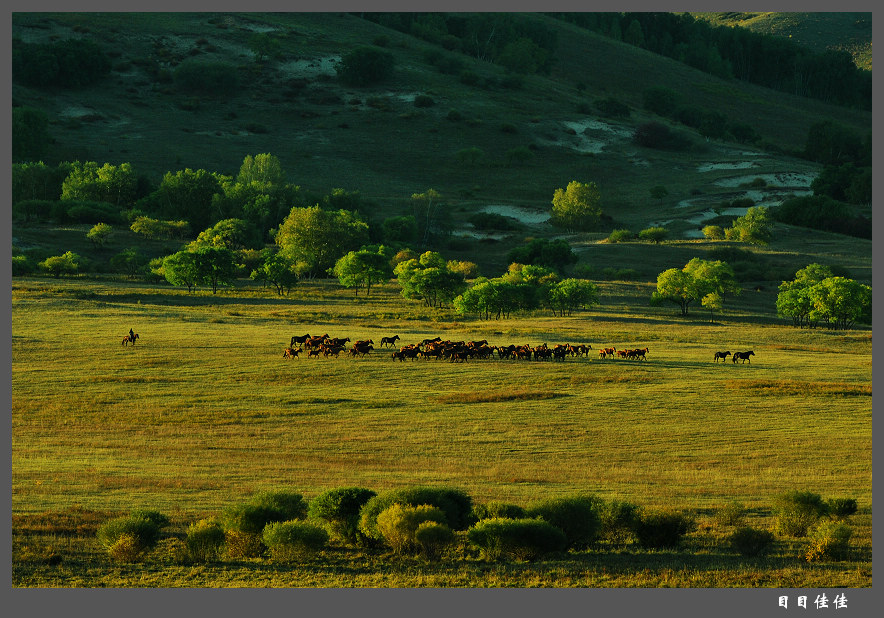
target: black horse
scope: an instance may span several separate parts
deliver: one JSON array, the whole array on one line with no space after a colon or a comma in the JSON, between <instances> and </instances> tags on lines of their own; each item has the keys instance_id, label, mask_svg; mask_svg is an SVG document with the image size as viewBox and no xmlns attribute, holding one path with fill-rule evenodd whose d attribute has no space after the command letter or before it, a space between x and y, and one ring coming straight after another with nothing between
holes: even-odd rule
<instances>
[{"instance_id":1,"label":"black horse","mask_svg":"<svg viewBox=\"0 0 884 618\"><path fill-rule=\"evenodd\" d=\"M751 365L751 361L750 357L754 355L754 351L750 351L744 352L737 352L733 354L732 358L732 362L736 363L739 358L744 364L748 360Z\"/></svg>"},{"instance_id":2,"label":"black horse","mask_svg":"<svg viewBox=\"0 0 884 618\"><path fill-rule=\"evenodd\" d=\"M714 362L717 362L720 358L723 362L725 361L727 356L731 354L731 352L729 351L723 351L725 352L718 351L720 352L715 352L714 357Z\"/></svg>"}]
</instances>

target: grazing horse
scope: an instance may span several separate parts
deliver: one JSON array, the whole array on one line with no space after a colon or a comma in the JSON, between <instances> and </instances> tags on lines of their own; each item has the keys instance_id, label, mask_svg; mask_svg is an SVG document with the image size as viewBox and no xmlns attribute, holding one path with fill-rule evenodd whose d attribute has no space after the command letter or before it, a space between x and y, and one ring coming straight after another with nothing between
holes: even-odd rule
<instances>
[{"instance_id":1,"label":"grazing horse","mask_svg":"<svg viewBox=\"0 0 884 618\"><path fill-rule=\"evenodd\" d=\"M380 347L385 347L388 345L392 348L396 341L400 339L399 335L395 335L392 337L382 337L380 344Z\"/></svg>"},{"instance_id":2,"label":"grazing horse","mask_svg":"<svg viewBox=\"0 0 884 618\"><path fill-rule=\"evenodd\" d=\"M744 352L737 352L732 355L732 362L736 363L738 359L742 360L742 363L744 363L748 360L751 364L750 356L754 356L754 351L750 351Z\"/></svg>"},{"instance_id":3,"label":"grazing horse","mask_svg":"<svg viewBox=\"0 0 884 618\"><path fill-rule=\"evenodd\" d=\"M127 346L130 342L134 347L136 339L140 336L136 333L132 334L134 335L126 335L122 340L121 345Z\"/></svg>"},{"instance_id":4,"label":"grazing horse","mask_svg":"<svg viewBox=\"0 0 884 618\"><path fill-rule=\"evenodd\" d=\"M714 353L714 362L717 362L719 358L720 359L721 359L723 363L725 361L727 356L731 354L731 352L729 351L719 351Z\"/></svg>"},{"instance_id":5,"label":"grazing horse","mask_svg":"<svg viewBox=\"0 0 884 618\"><path fill-rule=\"evenodd\" d=\"M298 348L289 347L284 350L283 359L295 358L299 358L299 354L302 349Z\"/></svg>"}]
</instances>

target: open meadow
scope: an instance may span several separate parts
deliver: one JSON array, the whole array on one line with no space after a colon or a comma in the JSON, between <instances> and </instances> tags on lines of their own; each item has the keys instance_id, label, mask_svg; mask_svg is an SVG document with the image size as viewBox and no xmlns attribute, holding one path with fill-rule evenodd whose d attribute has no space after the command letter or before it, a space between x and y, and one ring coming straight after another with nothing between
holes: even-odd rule
<instances>
[{"instance_id":1,"label":"open meadow","mask_svg":"<svg viewBox=\"0 0 884 618\"><path fill-rule=\"evenodd\" d=\"M17 278L12 285L12 464L13 586L371 586L449 586L730 587L871 586L872 330L835 331L795 329L772 316L769 303L746 302L712 322L703 310L681 319L674 307L648 307L652 284L599 282L602 304L564 319L544 313L484 322L402 300L395 284L382 285L360 298L328 281L303 282L284 298L247 282L219 294L111 280ZM189 525L263 490L290 489L310 498L336 487L365 487L377 491L417 485L456 487L469 493L475 505L497 500L517 504L587 493L648 508L690 511L698 524L677 550L646 550L632 544L604 545L535 562L488 563L464 551L433 562L373 550L334 546L294 566L256 559L183 566L170 557L169 546ZM733 503L743 504L749 525L771 528L775 498L789 491L811 491L825 498L855 498L860 509L851 518L851 554L846 560L808 563L802 556L803 539L777 538L776 549L764 558L744 558L730 550L725 539L732 530L715 514ZM593 347L591 355L550 362L492 359L394 361L379 339L396 334L407 344L438 336L445 340L488 340L490 345L584 343ZM164 542L142 563L117 564L94 539L103 520L135 509L156 509L172 519ZM376 349L364 357L282 358L291 336L307 334L374 340ZM597 350L607 346L648 349L647 360L600 359ZM715 350L754 350L749 363L712 362ZM130 326L140 335L135 346L120 345Z\"/></svg>"}]
</instances>

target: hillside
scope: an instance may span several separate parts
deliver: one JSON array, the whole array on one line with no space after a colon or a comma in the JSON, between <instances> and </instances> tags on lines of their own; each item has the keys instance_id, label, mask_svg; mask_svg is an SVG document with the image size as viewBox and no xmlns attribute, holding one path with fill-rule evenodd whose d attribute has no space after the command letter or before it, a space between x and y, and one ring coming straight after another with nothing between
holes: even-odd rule
<instances>
[{"instance_id":1,"label":"hillside","mask_svg":"<svg viewBox=\"0 0 884 618\"><path fill-rule=\"evenodd\" d=\"M740 26L756 32L781 36L818 51L830 49L847 51L852 55L857 66L872 71L872 13L854 12L846 13L836 12L816 13L794 12L724 12L722 13L691 13L696 17L704 19L715 25Z\"/></svg>"},{"instance_id":2,"label":"hillside","mask_svg":"<svg viewBox=\"0 0 884 618\"><path fill-rule=\"evenodd\" d=\"M443 195L456 228L469 232L465 216L482 208L520 207L505 213L530 222L525 213L541 217L529 233L548 236L555 231L541 223L554 191L572 180L598 183L613 227L639 228L664 221L677 237L694 238L714 207L747 194L739 185L764 177L766 186L751 195L760 204L773 205L785 194L806 192L820 166L788 155L803 149L810 125L831 118L863 136L871 130L871 114L712 77L687 66L542 15L531 15L537 24L554 32L558 42L549 74L525 75L517 86L507 85L511 76L500 67L459 54L463 67L476 77L471 85L428 64L427 53L441 47L349 14L25 13L13 16L13 36L30 43L81 37L99 41L113 61L112 73L98 85L75 90L41 90L14 84L13 103L46 110L54 143L46 163L75 160L129 164L155 184L165 172L191 168L235 174L245 156L268 152L279 158L290 182L324 193L338 186L377 203L377 218L409 213L411 194L433 187ZM681 125L672 128L688 135L694 146L681 152L636 147L631 138L636 127L651 120L672 124L642 109L643 92L654 85L673 89L697 107L722 113L730 121L750 124L762 139L756 146L710 140ZM349 50L379 41L397 60L392 80L370 87L345 87L336 76L335 65ZM185 94L176 89L172 76L176 68L193 58L227 63L236 73L239 87L215 96ZM248 43L256 33L271 34L281 45L275 60L258 62ZM601 118L594 103L610 98L629 106L629 118ZM665 200L651 200L648 190L662 184L668 190ZM527 148L531 155L523 160L510 159L510 152ZM492 246L498 265L509 247Z\"/></svg>"}]
</instances>

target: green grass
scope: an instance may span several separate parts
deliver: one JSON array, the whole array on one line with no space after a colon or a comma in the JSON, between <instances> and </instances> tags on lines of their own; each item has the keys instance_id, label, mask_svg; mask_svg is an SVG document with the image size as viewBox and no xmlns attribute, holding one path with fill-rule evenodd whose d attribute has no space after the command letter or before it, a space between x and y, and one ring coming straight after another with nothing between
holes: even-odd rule
<instances>
[{"instance_id":1,"label":"green grass","mask_svg":"<svg viewBox=\"0 0 884 618\"><path fill-rule=\"evenodd\" d=\"M680 320L675 309L646 307L647 285L600 283L607 304L565 319L542 314L489 323L423 309L399 298L396 287L388 284L359 300L327 281L301 285L286 299L248 287L217 294L110 281L15 279L12 290L12 487L14 585L21 586L254 586L756 586L871 585L871 330L839 332L798 330L769 319L771 306L735 311L715 325L696 315ZM167 512L180 529L260 490L292 486L308 499L331 487L360 486L381 490L420 483L462 487L478 502L501 500L519 504L586 491L652 508L672 507L712 514L719 507L738 500L753 514L750 525L769 524L774 497L788 490L810 490L828 497L853 497L861 504L852 562L805 565L786 541L760 564L725 555L702 530L691 535L688 548L671 554L601 549L542 564L483 565L453 558L435 565L390 561L384 554L331 550L290 571L256 562L207 566L185 581L187 569L156 556L140 567L109 564L88 531L104 514L140 508ZM375 339L398 333L406 344L437 335L452 340L488 339L491 344L581 343L650 348L647 362L572 358L565 362L471 361L456 364L432 361L394 362L380 349L365 358L282 360L291 335L307 333ZM712 353L719 349L755 349L752 364L712 363ZM129 326L141 335L135 348L119 345ZM42 564L53 551L63 556L61 565ZM340 573L352 562L360 575L349 579Z\"/></svg>"}]
</instances>

